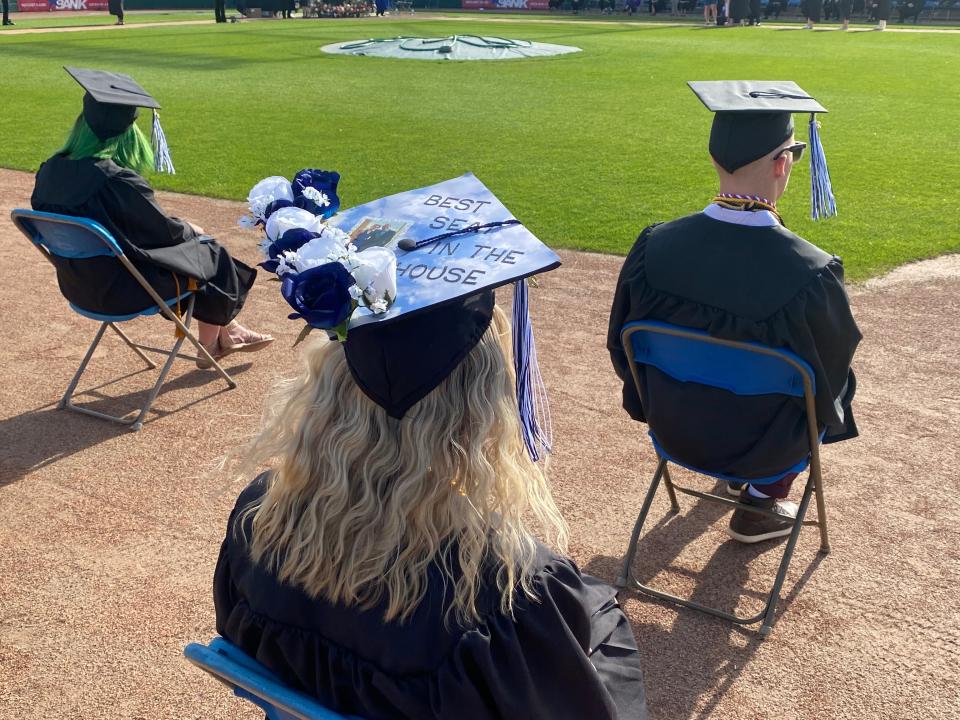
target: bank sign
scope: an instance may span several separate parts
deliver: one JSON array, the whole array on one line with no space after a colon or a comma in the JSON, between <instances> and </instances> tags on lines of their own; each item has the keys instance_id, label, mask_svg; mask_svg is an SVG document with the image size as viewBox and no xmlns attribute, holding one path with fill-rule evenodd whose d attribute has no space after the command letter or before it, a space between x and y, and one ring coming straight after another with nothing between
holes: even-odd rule
<instances>
[{"instance_id":1,"label":"bank sign","mask_svg":"<svg viewBox=\"0 0 960 720\"><path fill-rule=\"evenodd\" d=\"M18 10L24 12L74 11L80 11L107 10L108 6L108 0L18 0Z\"/></svg>"},{"instance_id":2,"label":"bank sign","mask_svg":"<svg viewBox=\"0 0 960 720\"><path fill-rule=\"evenodd\" d=\"M549 5L548 0L461 0L462 8L466 9L509 10L549 10Z\"/></svg>"}]
</instances>

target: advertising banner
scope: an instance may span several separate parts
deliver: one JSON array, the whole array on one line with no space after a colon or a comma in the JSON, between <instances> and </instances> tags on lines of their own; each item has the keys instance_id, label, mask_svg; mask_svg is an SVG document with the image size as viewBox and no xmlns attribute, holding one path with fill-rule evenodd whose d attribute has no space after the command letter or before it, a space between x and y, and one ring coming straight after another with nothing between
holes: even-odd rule
<instances>
[{"instance_id":1,"label":"advertising banner","mask_svg":"<svg viewBox=\"0 0 960 720\"><path fill-rule=\"evenodd\" d=\"M108 0L18 0L18 10L22 12L78 11L94 11L107 10L108 6Z\"/></svg>"},{"instance_id":2,"label":"advertising banner","mask_svg":"<svg viewBox=\"0 0 960 720\"><path fill-rule=\"evenodd\" d=\"M540 11L549 9L549 5L548 0L461 0L463 9L508 10L535 10Z\"/></svg>"}]
</instances>

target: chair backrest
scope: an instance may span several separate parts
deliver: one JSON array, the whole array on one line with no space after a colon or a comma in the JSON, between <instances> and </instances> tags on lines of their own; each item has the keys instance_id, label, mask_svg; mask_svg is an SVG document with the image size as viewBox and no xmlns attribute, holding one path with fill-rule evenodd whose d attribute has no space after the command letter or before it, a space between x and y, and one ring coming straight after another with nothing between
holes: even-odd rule
<instances>
[{"instance_id":1,"label":"chair backrest","mask_svg":"<svg viewBox=\"0 0 960 720\"><path fill-rule=\"evenodd\" d=\"M101 225L91 219L23 209L16 209L10 214L14 224L36 245L46 249L51 254L70 259L81 259L102 256L122 257L123 252L116 239Z\"/></svg>"},{"instance_id":2,"label":"chair backrest","mask_svg":"<svg viewBox=\"0 0 960 720\"><path fill-rule=\"evenodd\" d=\"M818 447L823 434L817 430L815 404L815 377L812 369L806 361L788 350L769 347L759 343L730 341L716 338L701 330L695 330L657 321L637 321L626 324L621 331L621 342L627 354L632 375L639 393L639 367L643 365L653 366L678 381L697 383L725 390L737 395L748 396L778 394L804 399L810 455L768 477L749 479L752 484L773 483L787 473L801 473L813 457L819 468ZM651 426L649 434L658 455L686 468L731 482L748 482L743 478L711 471L692 465L670 454L661 444Z\"/></svg>"},{"instance_id":3,"label":"chair backrest","mask_svg":"<svg viewBox=\"0 0 960 720\"><path fill-rule=\"evenodd\" d=\"M639 365L652 365L677 380L684 382L694 382L726 390L738 395L756 395L777 394L804 397L806 384L809 383L811 397L816 393L814 374L808 363L788 350L771 348L758 343L729 341L715 338L704 332L656 321L637 321L625 325L621 334L622 343L633 362Z\"/></svg>"},{"instance_id":4,"label":"chair backrest","mask_svg":"<svg viewBox=\"0 0 960 720\"><path fill-rule=\"evenodd\" d=\"M237 647L220 637L216 637L207 645L192 643L185 648L184 655L191 662L220 680L233 689L235 694L256 704L266 713L269 720L363 720L354 716L343 716L321 705L315 698L286 686L277 676Z\"/></svg>"}]
</instances>

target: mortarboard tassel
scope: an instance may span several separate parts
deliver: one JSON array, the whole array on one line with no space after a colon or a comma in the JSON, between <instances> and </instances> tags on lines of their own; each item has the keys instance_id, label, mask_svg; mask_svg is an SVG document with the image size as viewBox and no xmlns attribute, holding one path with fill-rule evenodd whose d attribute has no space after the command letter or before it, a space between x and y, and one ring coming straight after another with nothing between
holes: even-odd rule
<instances>
[{"instance_id":1,"label":"mortarboard tassel","mask_svg":"<svg viewBox=\"0 0 960 720\"><path fill-rule=\"evenodd\" d=\"M814 220L837 215L835 198L832 189L831 182L824 151L819 134L819 124L814 113L811 113L809 128L811 191L811 215Z\"/></svg>"},{"instance_id":2,"label":"mortarboard tassel","mask_svg":"<svg viewBox=\"0 0 960 720\"><path fill-rule=\"evenodd\" d=\"M525 445L532 459L536 462L541 458L541 447L544 452L550 453L552 444L552 427L546 391L539 369L531 320L529 314L527 281L523 279L514 282L513 323L513 349L516 374L516 389L521 426Z\"/></svg>"},{"instance_id":3,"label":"mortarboard tassel","mask_svg":"<svg viewBox=\"0 0 960 720\"><path fill-rule=\"evenodd\" d=\"M169 148L160 122L158 113L154 109L153 116L151 139L151 143L153 147L155 160L154 167L155 171L176 174L170 154Z\"/></svg>"}]
</instances>

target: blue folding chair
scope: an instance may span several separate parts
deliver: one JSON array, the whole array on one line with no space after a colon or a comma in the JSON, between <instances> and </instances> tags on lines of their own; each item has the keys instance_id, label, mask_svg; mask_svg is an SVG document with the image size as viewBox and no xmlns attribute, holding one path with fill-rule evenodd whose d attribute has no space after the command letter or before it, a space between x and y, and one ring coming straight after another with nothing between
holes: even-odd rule
<instances>
[{"instance_id":1,"label":"blue folding chair","mask_svg":"<svg viewBox=\"0 0 960 720\"><path fill-rule=\"evenodd\" d=\"M652 366L681 382L692 382L723 389L742 396L777 394L804 398L809 452L803 460L766 478L746 479L704 470L666 453L657 440L655 426L649 432L659 461L633 530L618 586L638 589L648 594L742 624L761 622L760 637L767 637L775 621L775 611L790 560L803 525L817 525L820 529L822 554L829 552L829 548L819 449L822 437L817 428L815 406L815 381L813 371L803 359L791 352L754 343L722 340L703 332L655 321L639 321L626 324L620 334L636 389L639 394L641 366ZM639 582L631 574L639 537L659 485L664 481L674 513L679 511L676 491L692 496L759 514L782 518L771 511L742 504L731 499L673 484L668 466L671 462L701 474L735 484L770 484L789 474L802 472L809 465L809 475L775 580L762 611L752 616L742 617L655 589ZM810 500L815 494L819 518L813 522L804 520ZM684 408L686 413L696 413L696 408ZM660 398L659 403L669 402L669 398Z\"/></svg>"},{"instance_id":2,"label":"blue folding chair","mask_svg":"<svg viewBox=\"0 0 960 720\"><path fill-rule=\"evenodd\" d=\"M84 259L98 257L113 257L133 276L155 304L136 312L122 315L109 315L91 311L69 302L71 309L83 316L101 322L100 327L60 402L59 407L127 425L135 432L142 428L144 418L158 395L175 358L197 361L198 357L178 353L184 340L189 340L196 348L201 357L207 360L232 389L237 386L235 382L200 343L189 329L192 318L195 299L194 293L189 291L169 299L163 299L126 256L118 243L103 226L89 219L16 208L10 215L17 228L26 235L46 259L53 264L53 256L71 259ZM82 375L108 326L152 369L158 367L142 350L166 355L167 359L155 384L139 412L131 419L132 412L122 416L114 416L71 403L72 397ZM116 323L158 314L162 314L174 323L179 333L173 348L166 350L133 342ZM187 301L183 320L171 309L185 300Z\"/></svg>"},{"instance_id":3,"label":"blue folding chair","mask_svg":"<svg viewBox=\"0 0 960 720\"><path fill-rule=\"evenodd\" d=\"M207 645L192 643L185 648L184 655L190 662L204 670L233 690L234 694L259 706L266 714L267 720L363 720L354 716L343 716L323 706L313 697L284 685L278 677L237 647L220 637L216 637Z\"/></svg>"}]
</instances>

